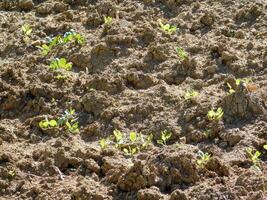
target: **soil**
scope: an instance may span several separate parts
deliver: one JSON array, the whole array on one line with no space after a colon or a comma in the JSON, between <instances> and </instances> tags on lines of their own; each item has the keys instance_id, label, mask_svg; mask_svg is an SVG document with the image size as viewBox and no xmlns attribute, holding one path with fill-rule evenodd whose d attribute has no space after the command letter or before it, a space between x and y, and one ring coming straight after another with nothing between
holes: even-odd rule
<instances>
[{"instance_id":1,"label":"soil","mask_svg":"<svg viewBox=\"0 0 267 200\"><path fill-rule=\"evenodd\" d=\"M0 199L73 200L156 200L267 200L267 151L262 148L267 142L267 0L81 0L0 0L0 184ZM103 150L99 147L99 140L108 137L115 128L127 134L131 131L140 132L145 135L154 134L153 145L131 157L118 150L109 147ZM42 130L37 124L46 117L58 117L70 106L76 110L80 127L80 134L73 134L61 129L51 130ZM81 46L70 44L58 46L46 56L42 56L37 46L44 43L46 37L52 37L64 34L72 29L86 38L86 44ZM60 81L55 78L56 72L49 69L50 62L57 57L63 57L73 63L73 70L60 72L68 78ZM254 169L246 151L248 146L261 152L259 164L261 171ZM224 113L223 119L218 122L211 122L207 117L208 110L222 106ZM199 150L210 154L211 158L202 169L197 163ZM177 31L173 34L160 30L159 21L177 26ZM164 146L156 143L164 129L173 134ZM21 28L27 22L33 29L29 42L25 41ZM185 92L190 88L199 92L198 96L192 99L184 99ZM181 59L175 49L181 46L189 55L185 60ZM250 78L254 83L235 85L236 78ZM104 24L104 16L112 16L112 24ZM236 90L230 95L227 82ZM202 133L209 130L209 138Z\"/></svg>"}]
</instances>

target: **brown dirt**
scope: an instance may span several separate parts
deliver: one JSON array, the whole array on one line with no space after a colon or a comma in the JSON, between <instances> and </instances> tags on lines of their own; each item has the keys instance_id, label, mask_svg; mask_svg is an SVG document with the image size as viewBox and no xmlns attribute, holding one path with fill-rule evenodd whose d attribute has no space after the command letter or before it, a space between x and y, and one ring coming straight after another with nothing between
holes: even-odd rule
<instances>
[{"instance_id":1,"label":"brown dirt","mask_svg":"<svg viewBox=\"0 0 267 200\"><path fill-rule=\"evenodd\" d=\"M267 152L262 148L267 142L267 1L264 0L127 0L0 0L0 158L0 199L28 199L45 200L49 199L98 200L116 199L121 200L153 200L157 199L180 200L267 200ZM113 149L101 150L97 141L110 135L115 128L126 133L135 131L154 135L153 146L131 157ZM74 107L79 118L80 133L75 135L62 130L41 130L37 124L46 116L57 117L70 107ZM37 46L48 36L62 35L72 28L87 38L85 46L66 45L57 47L47 57L41 56ZM64 57L73 63L73 70L61 72L69 77L66 81L58 81L55 77L55 72L49 71L49 62L56 57ZM245 150L249 146L262 152L260 164L261 172L253 170ZM225 110L223 120L218 123L211 123L207 118L207 111L220 106ZM212 157L203 170L196 163L198 150L210 153ZM165 19L164 23L175 24L179 30L174 34L168 34L159 28L158 19ZM26 23L30 24L33 29L30 43L25 44L20 27ZM156 141L164 129L172 133L171 140L162 148ZM236 86L234 78L251 78L256 89L251 90L243 85ZM189 87L199 91L199 95L193 100L184 100L184 93ZM182 62L175 50L177 46L184 48L190 58ZM112 25L104 25L103 16L113 16ZM227 81L237 92L228 95ZM202 133L207 130L211 130L209 139ZM10 172L16 172L13 177Z\"/></svg>"}]
</instances>

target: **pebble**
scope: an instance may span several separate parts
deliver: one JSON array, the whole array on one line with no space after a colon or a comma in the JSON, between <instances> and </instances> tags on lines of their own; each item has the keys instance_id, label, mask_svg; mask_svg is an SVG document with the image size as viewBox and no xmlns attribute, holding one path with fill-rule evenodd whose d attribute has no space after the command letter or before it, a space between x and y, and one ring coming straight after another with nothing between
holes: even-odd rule
<instances>
[{"instance_id":1,"label":"pebble","mask_svg":"<svg viewBox=\"0 0 267 200\"><path fill-rule=\"evenodd\" d=\"M34 4L32 0L19 0L19 5L18 3L19 7L20 8L24 10L29 10L34 8Z\"/></svg>"}]
</instances>

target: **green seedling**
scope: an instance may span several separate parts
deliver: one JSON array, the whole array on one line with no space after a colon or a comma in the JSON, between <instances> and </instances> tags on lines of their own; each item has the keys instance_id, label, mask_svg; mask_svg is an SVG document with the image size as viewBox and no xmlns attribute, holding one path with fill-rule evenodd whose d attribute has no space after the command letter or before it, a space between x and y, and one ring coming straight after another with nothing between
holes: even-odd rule
<instances>
[{"instance_id":1,"label":"green seedling","mask_svg":"<svg viewBox=\"0 0 267 200\"><path fill-rule=\"evenodd\" d=\"M249 86L247 85L252 82L252 80L248 78L243 78L245 79L236 79L235 82L237 86L241 84L242 83L245 87ZM231 94L235 92L235 91L229 83L228 82L226 83L229 89L228 93Z\"/></svg>"},{"instance_id":2,"label":"green seedling","mask_svg":"<svg viewBox=\"0 0 267 200\"><path fill-rule=\"evenodd\" d=\"M79 133L79 123L75 120L72 120L68 121L65 123L67 130L74 134Z\"/></svg>"},{"instance_id":3,"label":"green seedling","mask_svg":"<svg viewBox=\"0 0 267 200\"><path fill-rule=\"evenodd\" d=\"M216 110L218 111L214 111L213 109L209 111L208 112L207 116L210 121L217 121L221 120L224 114L224 113L221 107L220 107Z\"/></svg>"},{"instance_id":4,"label":"green seedling","mask_svg":"<svg viewBox=\"0 0 267 200\"><path fill-rule=\"evenodd\" d=\"M141 140L143 143L141 147L141 149L145 149L146 148L150 145L151 145L153 139L153 135L151 134L147 136L145 140L144 140L142 136L141 135Z\"/></svg>"},{"instance_id":5,"label":"green seedling","mask_svg":"<svg viewBox=\"0 0 267 200\"><path fill-rule=\"evenodd\" d=\"M44 44L41 46L37 46L41 51L41 55L44 56L48 55L48 54L51 50L50 46L46 45L48 44Z\"/></svg>"},{"instance_id":6,"label":"green seedling","mask_svg":"<svg viewBox=\"0 0 267 200\"><path fill-rule=\"evenodd\" d=\"M8 175L10 178L14 178L16 175L16 171L12 170L10 170L9 172L8 170Z\"/></svg>"},{"instance_id":7,"label":"green seedling","mask_svg":"<svg viewBox=\"0 0 267 200\"><path fill-rule=\"evenodd\" d=\"M166 145L167 141L171 138L172 133L170 132L168 132L165 130L161 132L161 139L157 140L157 143L161 145Z\"/></svg>"},{"instance_id":8,"label":"green seedling","mask_svg":"<svg viewBox=\"0 0 267 200\"><path fill-rule=\"evenodd\" d=\"M178 47L177 46L176 51L178 55L181 60L184 60L188 58L188 54L186 53L184 49Z\"/></svg>"},{"instance_id":9,"label":"green seedling","mask_svg":"<svg viewBox=\"0 0 267 200\"><path fill-rule=\"evenodd\" d=\"M112 23L113 19L113 18L109 16L105 16L104 19L104 24L107 24L108 25Z\"/></svg>"},{"instance_id":10,"label":"green seedling","mask_svg":"<svg viewBox=\"0 0 267 200\"><path fill-rule=\"evenodd\" d=\"M199 151L197 156L199 157L197 160L197 164L200 168L204 168L207 163L208 163L211 158L211 155L209 153L205 153L201 151Z\"/></svg>"},{"instance_id":11,"label":"green seedling","mask_svg":"<svg viewBox=\"0 0 267 200\"><path fill-rule=\"evenodd\" d=\"M187 90L184 95L184 97L186 100L191 99L192 99L198 96L200 94L198 92L192 89L188 90Z\"/></svg>"},{"instance_id":12,"label":"green seedling","mask_svg":"<svg viewBox=\"0 0 267 200\"><path fill-rule=\"evenodd\" d=\"M84 38L81 34L77 34L74 30L69 31L71 32L66 32L63 37L63 43L65 44L74 40L75 42L76 43L80 45L83 45L84 44L86 40L85 37Z\"/></svg>"},{"instance_id":13,"label":"green seedling","mask_svg":"<svg viewBox=\"0 0 267 200\"><path fill-rule=\"evenodd\" d=\"M61 36L59 35L51 39L50 37L47 37L48 43L50 47L51 48L57 45L63 44L63 40Z\"/></svg>"},{"instance_id":14,"label":"green seedling","mask_svg":"<svg viewBox=\"0 0 267 200\"><path fill-rule=\"evenodd\" d=\"M29 24L24 24L22 27L22 31L25 37L26 36L30 36L32 32L32 29Z\"/></svg>"},{"instance_id":15,"label":"green seedling","mask_svg":"<svg viewBox=\"0 0 267 200\"><path fill-rule=\"evenodd\" d=\"M99 143L100 146L102 150L108 147L108 143L106 139L104 139L104 138L100 140Z\"/></svg>"},{"instance_id":16,"label":"green seedling","mask_svg":"<svg viewBox=\"0 0 267 200\"><path fill-rule=\"evenodd\" d=\"M57 123L61 126L65 125L66 129L72 133L79 133L79 127L78 118L76 116L75 110L71 108L67 110L65 110L65 111L58 120Z\"/></svg>"},{"instance_id":17,"label":"green seedling","mask_svg":"<svg viewBox=\"0 0 267 200\"><path fill-rule=\"evenodd\" d=\"M160 20L159 22L160 28L165 31L169 33L170 34L172 34L176 32L177 28L178 27L169 24L165 24L165 26Z\"/></svg>"},{"instance_id":18,"label":"green seedling","mask_svg":"<svg viewBox=\"0 0 267 200\"><path fill-rule=\"evenodd\" d=\"M267 150L267 144L262 147L266 150Z\"/></svg>"},{"instance_id":19,"label":"green seedling","mask_svg":"<svg viewBox=\"0 0 267 200\"><path fill-rule=\"evenodd\" d=\"M32 29L29 24L25 24L22 26L22 30L24 37L24 41L25 43L29 43L30 42L30 38L32 31Z\"/></svg>"},{"instance_id":20,"label":"green seedling","mask_svg":"<svg viewBox=\"0 0 267 200\"><path fill-rule=\"evenodd\" d=\"M117 149L123 152L124 152L124 154L132 156L142 150L146 148L151 144L153 137L153 135L151 134L147 136L142 135L141 133L137 133L133 131L131 131L129 135L127 135L118 130L114 130L113 133L113 135L108 137L107 139L101 139L99 142L99 144L101 148L102 149L106 148L108 145L112 145Z\"/></svg>"},{"instance_id":21,"label":"green seedling","mask_svg":"<svg viewBox=\"0 0 267 200\"><path fill-rule=\"evenodd\" d=\"M138 147L134 147L128 146L128 148L123 148L123 152L127 155L129 156L133 156L134 154L138 153L139 150Z\"/></svg>"},{"instance_id":22,"label":"green seedling","mask_svg":"<svg viewBox=\"0 0 267 200\"><path fill-rule=\"evenodd\" d=\"M251 161L253 165L251 166L257 171L261 171L260 166L260 160L261 152L258 151L253 149L254 148L249 147L247 149L246 147L246 151L248 154L249 158Z\"/></svg>"},{"instance_id":23,"label":"green seedling","mask_svg":"<svg viewBox=\"0 0 267 200\"><path fill-rule=\"evenodd\" d=\"M49 68L53 70L64 69L68 71L72 69L72 63L68 63L66 59L64 58L59 58L61 59L56 58L56 59L52 61L49 67Z\"/></svg>"},{"instance_id":24,"label":"green seedling","mask_svg":"<svg viewBox=\"0 0 267 200\"><path fill-rule=\"evenodd\" d=\"M116 148L120 148L120 147L124 142L124 134L120 131L116 129L116 130L113 131L113 136L114 134L116 145L115 143Z\"/></svg>"},{"instance_id":25,"label":"green seedling","mask_svg":"<svg viewBox=\"0 0 267 200\"><path fill-rule=\"evenodd\" d=\"M54 128L58 126L58 125L57 121L52 119L53 120L48 120L47 116L45 119L46 120L43 120L39 122L39 126L41 129Z\"/></svg>"}]
</instances>

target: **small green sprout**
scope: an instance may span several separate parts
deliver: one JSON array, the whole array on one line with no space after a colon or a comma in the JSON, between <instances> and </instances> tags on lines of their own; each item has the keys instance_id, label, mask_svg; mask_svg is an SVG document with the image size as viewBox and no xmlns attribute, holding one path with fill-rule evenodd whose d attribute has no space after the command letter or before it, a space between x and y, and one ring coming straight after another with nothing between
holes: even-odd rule
<instances>
[{"instance_id":1,"label":"small green sprout","mask_svg":"<svg viewBox=\"0 0 267 200\"><path fill-rule=\"evenodd\" d=\"M49 67L50 69L55 70L60 69L64 69L68 71L72 69L72 63L68 63L66 59L64 58L59 58L61 59L56 58L56 59L52 61Z\"/></svg>"},{"instance_id":2,"label":"small green sprout","mask_svg":"<svg viewBox=\"0 0 267 200\"><path fill-rule=\"evenodd\" d=\"M220 107L216 110L218 111L214 111L213 109L208 112L207 116L210 121L218 121L222 118L224 113L221 107Z\"/></svg>"},{"instance_id":3,"label":"small green sprout","mask_svg":"<svg viewBox=\"0 0 267 200\"><path fill-rule=\"evenodd\" d=\"M54 128L58 126L58 125L57 121L52 119L53 120L48 120L47 116L45 119L46 120L43 120L39 122L39 126L41 129Z\"/></svg>"},{"instance_id":4,"label":"small green sprout","mask_svg":"<svg viewBox=\"0 0 267 200\"><path fill-rule=\"evenodd\" d=\"M209 161L211 157L212 156L208 153L205 153L201 151L198 151L198 155L199 159L197 159L197 164L200 168L204 168L205 166Z\"/></svg>"},{"instance_id":5,"label":"small green sprout","mask_svg":"<svg viewBox=\"0 0 267 200\"><path fill-rule=\"evenodd\" d=\"M112 23L113 19L112 17L108 16L104 16L104 23L108 25Z\"/></svg>"},{"instance_id":6,"label":"small green sprout","mask_svg":"<svg viewBox=\"0 0 267 200\"><path fill-rule=\"evenodd\" d=\"M241 84L242 82L246 88L248 85L248 84L252 82L252 80L248 78L243 78L245 79L236 79L235 82L237 86ZM235 92L235 91L229 83L228 82L226 83L229 89L229 92L228 90L229 94L231 94Z\"/></svg>"},{"instance_id":7,"label":"small green sprout","mask_svg":"<svg viewBox=\"0 0 267 200\"><path fill-rule=\"evenodd\" d=\"M188 58L188 55L185 50L179 47L178 48L177 46L176 51L178 55L181 60L184 60Z\"/></svg>"},{"instance_id":8,"label":"small green sprout","mask_svg":"<svg viewBox=\"0 0 267 200\"><path fill-rule=\"evenodd\" d=\"M246 152L247 152L250 159L253 165L251 166L257 171L261 171L260 166L260 159L259 157L261 156L261 152L258 151L253 149L254 148L249 147L247 149L246 147Z\"/></svg>"},{"instance_id":9,"label":"small green sprout","mask_svg":"<svg viewBox=\"0 0 267 200\"><path fill-rule=\"evenodd\" d=\"M32 31L32 29L29 24L25 24L22 26L22 30L24 38L23 39L26 44L28 44L30 42L30 38Z\"/></svg>"},{"instance_id":10,"label":"small green sprout","mask_svg":"<svg viewBox=\"0 0 267 200\"><path fill-rule=\"evenodd\" d=\"M192 99L198 96L200 94L198 92L192 89L190 89L186 91L184 97L186 100L191 99Z\"/></svg>"},{"instance_id":11,"label":"small green sprout","mask_svg":"<svg viewBox=\"0 0 267 200\"><path fill-rule=\"evenodd\" d=\"M266 150L267 150L267 144L262 147Z\"/></svg>"},{"instance_id":12,"label":"small green sprout","mask_svg":"<svg viewBox=\"0 0 267 200\"><path fill-rule=\"evenodd\" d=\"M132 142L136 142L137 138L137 133L135 132L130 132L130 141Z\"/></svg>"},{"instance_id":13,"label":"small green sprout","mask_svg":"<svg viewBox=\"0 0 267 200\"><path fill-rule=\"evenodd\" d=\"M79 133L79 123L75 120L69 120L71 121L67 121L65 124L67 128L67 130L74 134Z\"/></svg>"},{"instance_id":14,"label":"small green sprout","mask_svg":"<svg viewBox=\"0 0 267 200\"><path fill-rule=\"evenodd\" d=\"M138 147L134 147L128 146L128 148L123 148L123 152L127 155L132 156L137 153L138 153L139 150Z\"/></svg>"},{"instance_id":15,"label":"small green sprout","mask_svg":"<svg viewBox=\"0 0 267 200\"><path fill-rule=\"evenodd\" d=\"M44 56L48 55L48 54L51 50L50 46L46 45L48 44L44 44L41 46L37 46L41 51L41 55Z\"/></svg>"},{"instance_id":16,"label":"small green sprout","mask_svg":"<svg viewBox=\"0 0 267 200\"><path fill-rule=\"evenodd\" d=\"M9 178L10 177L12 178L16 176L16 172L17 171L12 170L8 171Z\"/></svg>"},{"instance_id":17,"label":"small green sprout","mask_svg":"<svg viewBox=\"0 0 267 200\"><path fill-rule=\"evenodd\" d=\"M157 140L157 143L161 145L166 145L166 143L171 137L172 133L170 132L168 132L165 130L161 132L161 139Z\"/></svg>"},{"instance_id":18,"label":"small green sprout","mask_svg":"<svg viewBox=\"0 0 267 200\"><path fill-rule=\"evenodd\" d=\"M148 147L152 142L153 138L153 135L151 134L147 136L145 141L143 143L141 148L144 149ZM143 142L143 139L141 136L142 139L141 139Z\"/></svg>"},{"instance_id":19,"label":"small green sprout","mask_svg":"<svg viewBox=\"0 0 267 200\"><path fill-rule=\"evenodd\" d=\"M122 132L116 129L116 130L113 131L113 135L115 136L115 141L116 143L115 145L118 149L124 142L124 136Z\"/></svg>"},{"instance_id":20,"label":"small green sprout","mask_svg":"<svg viewBox=\"0 0 267 200\"><path fill-rule=\"evenodd\" d=\"M69 131L74 134L79 133L79 124L77 120L79 119L76 116L75 109L69 108L71 109L65 110L65 111L58 120L58 123L60 126L65 125L65 126L67 129Z\"/></svg>"},{"instance_id":21,"label":"small green sprout","mask_svg":"<svg viewBox=\"0 0 267 200\"><path fill-rule=\"evenodd\" d=\"M176 32L177 28L178 27L169 24L165 24L165 26L160 20L159 22L160 28L165 31L171 34Z\"/></svg>"},{"instance_id":22,"label":"small green sprout","mask_svg":"<svg viewBox=\"0 0 267 200\"><path fill-rule=\"evenodd\" d=\"M82 45L84 44L86 40L85 37L84 38L81 34L77 34L74 30L70 30L70 32L66 32L63 37L63 43L65 44L72 41L72 39L73 41L74 39L77 44Z\"/></svg>"},{"instance_id":23,"label":"small green sprout","mask_svg":"<svg viewBox=\"0 0 267 200\"><path fill-rule=\"evenodd\" d=\"M57 45L63 44L64 42L61 36L59 35L53 38L52 39L48 37L48 39L47 37L48 43L50 47L51 48Z\"/></svg>"},{"instance_id":24,"label":"small green sprout","mask_svg":"<svg viewBox=\"0 0 267 200\"><path fill-rule=\"evenodd\" d=\"M108 144L106 138L105 140L104 138L100 140L99 143L100 146L102 150L106 148L107 148Z\"/></svg>"}]
</instances>

